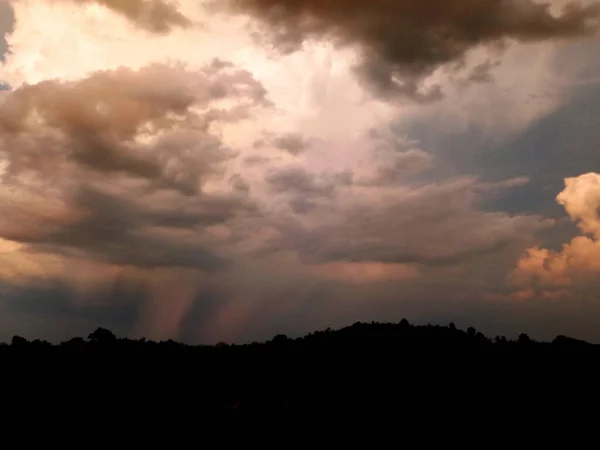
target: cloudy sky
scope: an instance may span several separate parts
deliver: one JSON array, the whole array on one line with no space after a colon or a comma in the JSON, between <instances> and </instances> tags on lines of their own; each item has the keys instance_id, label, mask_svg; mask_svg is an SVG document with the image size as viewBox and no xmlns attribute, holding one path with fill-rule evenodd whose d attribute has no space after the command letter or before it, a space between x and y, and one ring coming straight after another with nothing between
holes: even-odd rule
<instances>
[{"instance_id":1,"label":"cloudy sky","mask_svg":"<svg viewBox=\"0 0 600 450\"><path fill-rule=\"evenodd\" d=\"M182 340L189 343L242 342L267 339L280 332L294 337L317 329L342 327L357 321L398 321L473 326L491 336L524 332L537 339L551 339L560 333L600 343L600 53L600 4L594 1L480 0L178 0L0 0L0 213L0 341L15 335L59 341L105 326L121 336Z\"/></svg>"}]
</instances>

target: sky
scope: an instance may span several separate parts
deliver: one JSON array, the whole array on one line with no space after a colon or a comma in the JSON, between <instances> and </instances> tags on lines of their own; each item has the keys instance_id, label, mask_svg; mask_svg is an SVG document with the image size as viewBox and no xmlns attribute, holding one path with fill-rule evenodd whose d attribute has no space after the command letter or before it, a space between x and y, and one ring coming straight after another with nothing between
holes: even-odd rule
<instances>
[{"instance_id":1,"label":"sky","mask_svg":"<svg viewBox=\"0 0 600 450\"><path fill-rule=\"evenodd\" d=\"M470 325L490 336L527 334L534 339L549 340L560 334L600 343L600 56L600 3L595 1L473 0L370 0L0 0L0 213L0 342L17 335L59 342L105 326L120 336L200 343L263 341L279 333L296 337L318 329L375 321Z\"/></svg>"}]
</instances>

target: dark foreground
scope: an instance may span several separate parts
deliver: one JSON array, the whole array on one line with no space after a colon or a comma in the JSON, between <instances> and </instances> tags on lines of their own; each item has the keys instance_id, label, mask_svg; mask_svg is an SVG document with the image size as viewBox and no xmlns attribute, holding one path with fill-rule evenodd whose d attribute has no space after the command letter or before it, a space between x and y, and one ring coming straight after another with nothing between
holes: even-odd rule
<instances>
[{"instance_id":1,"label":"dark foreground","mask_svg":"<svg viewBox=\"0 0 600 450\"><path fill-rule=\"evenodd\" d=\"M524 334L515 342L503 338L489 339L476 331L436 326L416 327L404 321L398 324L358 324L336 331L327 330L296 339L277 336L269 342L243 345L189 346L170 341L158 343L142 340L117 339L108 330L98 329L86 339L76 338L58 345L15 337L10 345L0 346L0 362L3 391L2 406L4 413L24 424L31 420L62 423L68 429L101 424L105 433L149 433L175 429L188 433L215 420L233 426L260 422L266 433L294 429L298 439L315 432L316 423L326 424L326 430L340 429L340 438L358 432L370 423L397 434L397 439L417 434L421 444L454 436L461 442L480 439L485 448L501 440L534 439L536 443L567 442L570 446L589 433L600 436L600 346L560 336L548 343L533 342Z\"/></svg>"}]
</instances>

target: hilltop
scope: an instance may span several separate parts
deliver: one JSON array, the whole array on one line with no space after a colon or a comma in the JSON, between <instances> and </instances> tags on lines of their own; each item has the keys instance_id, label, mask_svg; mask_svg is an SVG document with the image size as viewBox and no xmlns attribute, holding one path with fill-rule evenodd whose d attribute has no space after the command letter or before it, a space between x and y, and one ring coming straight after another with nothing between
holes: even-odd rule
<instances>
[{"instance_id":1,"label":"hilltop","mask_svg":"<svg viewBox=\"0 0 600 450\"><path fill-rule=\"evenodd\" d=\"M449 408L468 406L469 410L484 412L484 416L471 419L487 421L509 412L513 420L529 417L555 419L594 398L599 377L600 347L561 335L551 342L535 342L523 333L516 341L500 337L491 339L472 328L461 330L453 326L413 326L404 320L399 323L359 323L340 329L319 331L294 339L279 335L266 342L237 345L192 346L172 341L154 342L144 339L119 339L107 329L99 328L85 338L75 338L57 345L15 337L10 344L0 345L0 362L6 369L2 374L14 387L5 397L22 406L24 397L40 411L48 411L58 402L72 411L109 408L113 418L125 418L131 414L168 420L190 420L183 411L192 406L194 413L214 417L269 417L274 420L286 417L353 417L357 415L393 414L404 417L426 415L428 420L449 423L460 418L447 415Z\"/></svg>"}]
</instances>

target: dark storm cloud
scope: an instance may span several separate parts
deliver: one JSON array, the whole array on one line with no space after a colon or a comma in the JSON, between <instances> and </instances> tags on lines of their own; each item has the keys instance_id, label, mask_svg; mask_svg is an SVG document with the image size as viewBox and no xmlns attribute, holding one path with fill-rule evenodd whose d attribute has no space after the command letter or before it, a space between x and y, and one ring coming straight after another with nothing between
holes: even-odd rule
<instances>
[{"instance_id":1,"label":"dark storm cloud","mask_svg":"<svg viewBox=\"0 0 600 450\"><path fill-rule=\"evenodd\" d=\"M523 42L532 42L576 37L590 34L596 30L600 6L597 2L584 7L574 2L567 4L560 15L551 14L549 3L540 3L529 0L436 0L425 2L413 0L221 0L211 3L215 8L253 16L263 25L267 26L267 34L274 45L283 52L295 51L305 40L330 38L340 45L359 45L362 50L363 61L356 69L381 95L398 94L422 101L439 99L443 95L437 86L423 92L419 83L437 68L448 63L460 63L470 49L483 45L500 45L507 39Z\"/></svg>"},{"instance_id":2,"label":"dark storm cloud","mask_svg":"<svg viewBox=\"0 0 600 450\"><path fill-rule=\"evenodd\" d=\"M478 187L474 180L465 179L436 185L431 185L395 195L377 202L366 200L342 209L332 208L330 220L317 227L305 228L296 222L289 222L282 227L282 237L273 243L273 249L294 247L309 260L324 262L332 261L398 263L415 263L434 266L460 264L474 257L495 253L515 245L522 246L529 241L534 233L548 225L538 216L510 216L503 213L479 211L474 205L478 195Z\"/></svg>"},{"instance_id":3,"label":"dark storm cloud","mask_svg":"<svg viewBox=\"0 0 600 450\"><path fill-rule=\"evenodd\" d=\"M96 3L105 7L125 17L137 26L154 33L165 33L177 27L188 27L192 25L192 22L180 12L174 2L167 0L59 0L57 1L70 2L83 5Z\"/></svg>"},{"instance_id":4,"label":"dark storm cloud","mask_svg":"<svg viewBox=\"0 0 600 450\"><path fill-rule=\"evenodd\" d=\"M211 248L215 243L201 231L204 227L224 223L239 214L254 213L254 206L245 200L233 197L211 198L197 201L192 209L188 206L187 211L178 205L147 207L128 199L111 195L89 187L81 187L66 203L68 210L74 212L73 216L43 220L33 212L19 215L9 205L3 204L0 208L3 216L24 221L24 226L15 227L5 221L0 222L0 237L29 245L26 251L60 254L88 259L113 264L141 267L190 267L213 270L225 267L226 261ZM167 232L179 230L198 230L194 243L179 240L177 235ZM166 234L154 234L150 232L153 228L168 229ZM29 226L30 222L35 222L35 226Z\"/></svg>"}]
</instances>

